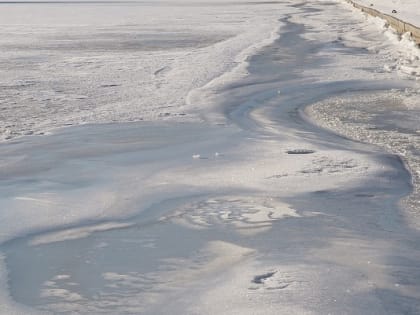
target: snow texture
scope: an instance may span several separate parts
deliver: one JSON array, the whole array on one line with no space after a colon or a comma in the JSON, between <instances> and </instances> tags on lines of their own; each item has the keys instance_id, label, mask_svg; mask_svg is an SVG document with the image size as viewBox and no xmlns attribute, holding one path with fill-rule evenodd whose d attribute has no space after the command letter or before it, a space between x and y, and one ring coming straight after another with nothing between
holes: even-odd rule
<instances>
[{"instance_id":1,"label":"snow texture","mask_svg":"<svg viewBox=\"0 0 420 315\"><path fill-rule=\"evenodd\" d=\"M381 12L395 17L405 22L407 22L418 27L420 26L420 15L419 4L417 0L356 0L355 2L363 5L367 7L371 7Z\"/></svg>"},{"instance_id":2,"label":"snow texture","mask_svg":"<svg viewBox=\"0 0 420 315\"><path fill-rule=\"evenodd\" d=\"M2 4L0 41L2 68L0 169L0 314L322 314L420 314L420 271L418 187L418 123L419 97L418 52L407 37L402 39L340 1L171 2ZM409 201L400 208L402 198Z\"/></svg>"}]
</instances>

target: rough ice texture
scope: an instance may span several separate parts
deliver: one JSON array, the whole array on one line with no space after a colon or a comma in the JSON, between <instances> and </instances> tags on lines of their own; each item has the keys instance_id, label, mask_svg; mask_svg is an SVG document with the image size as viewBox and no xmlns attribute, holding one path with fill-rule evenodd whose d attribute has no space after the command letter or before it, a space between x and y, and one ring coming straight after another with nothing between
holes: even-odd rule
<instances>
[{"instance_id":1,"label":"rough ice texture","mask_svg":"<svg viewBox=\"0 0 420 315\"><path fill-rule=\"evenodd\" d=\"M167 120L190 121L199 118L190 112L199 105L189 102L189 93L234 68L255 48L269 43L278 26L276 8L269 4L255 5L243 3L238 5L226 6L226 10L220 12L220 5L190 3L186 12L185 5L167 3L143 3L101 4L97 6L88 3L70 4L2 4L0 40L0 70L2 74L0 81L0 139L8 139L23 135L43 134L57 127L90 123ZM246 54L240 55L246 49L252 49Z\"/></svg>"},{"instance_id":2,"label":"rough ice texture","mask_svg":"<svg viewBox=\"0 0 420 315\"><path fill-rule=\"evenodd\" d=\"M419 228L420 224L420 156L419 127L420 103L413 108L409 101L418 96L412 89L404 91L392 91L363 94L350 94L331 98L315 104L306 111L323 126L348 137L360 141L378 145L395 154L399 155L405 162L412 175L413 185L413 192L404 201L404 205L409 214L410 224Z\"/></svg>"}]
</instances>

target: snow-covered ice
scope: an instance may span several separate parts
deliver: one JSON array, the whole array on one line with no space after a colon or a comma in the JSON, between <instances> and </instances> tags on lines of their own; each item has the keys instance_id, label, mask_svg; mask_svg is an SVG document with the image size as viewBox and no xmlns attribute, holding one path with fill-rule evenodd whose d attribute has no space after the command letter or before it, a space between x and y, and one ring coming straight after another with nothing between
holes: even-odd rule
<instances>
[{"instance_id":1,"label":"snow-covered ice","mask_svg":"<svg viewBox=\"0 0 420 315\"><path fill-rule=\"evenodd\" d=\"M190 111L199 105L188 101L189 93L237 66L246 55L240 56L245 50L249 52L271 41L278 27L279 9L272 5L235 2L230 6L196 2L178 5L173 2L104 3L94 4L88 3L23 3L1 4L0 19L0 37L1 89L0 138L7 139L29 134L44 134L57 127L90 123L150 120L172 120L185 121L198 120ZM237 71L236 76L242 75Z\"/></svg>"},{"instance_id":2,"label":"snow-covered ice","mask_svg":"<svg viewBox=\"0 0 420 315\"><path fill-rule=\"evenodd\" d=\"M419 154L417 145L419 81L416 74L399 71L409 54L374 22L340 1L224 2L170 2L114 4L3 4L2 18L1 55L11 62L2 64L2 105L5 111L3 141L0 145L0 314L274 314L415 314L420 312L419 207L401 207L401 198L419 199L406 165L414 175ZM6 35L5 30L16 33L15 40ZM71 123L77 126L57 128Z\"/></svg>"},{"instance_id":3,"label":"snow-covered ice","mask_svg":"<svg viewBox=\"0 0 420 315\"><path fill-rule=\"evenodd\" d=\"M367 7L370 7L388 15L393 16L399 19L412 24L420 28L420 17L419 2L416 0L355 0L355 2L363 5Z\"/></svg>"},{"instance_id":4,"label":"snow-covered ice","mask_svg":"<svg viewBox=\"0 0 420 315\"><path fill-rule=\"evenodd\" d=\"M420 51L419 46L411 37L411 33L398 34L398 32L383 19L379 17L373 17L367 14L364 14L367 20L368 20L377 26L379 31L383 33L386 37L382 43L377 43L371 44L364 42L362 46L379 55L388 55L387 61L384 60L383 69L384 71L391 72L397 71L399 74L411 79L420 80ZM416 17L414 25L418 26L420 19L420 13L411 6L409 2L400 5L408 11L412 12ZM358 12L362 14L359 9L353 9L356 13ZM355 40L360 42L360 37ZM372 30L368 28L370 32Z\"/></svg>"}]
</instances>

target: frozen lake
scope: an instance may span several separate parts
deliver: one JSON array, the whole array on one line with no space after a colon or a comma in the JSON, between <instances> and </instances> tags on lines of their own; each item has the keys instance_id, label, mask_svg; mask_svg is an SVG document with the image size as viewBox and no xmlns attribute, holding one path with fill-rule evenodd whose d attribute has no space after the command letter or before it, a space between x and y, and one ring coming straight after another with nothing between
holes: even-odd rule
<instances>
[{"instance_id":1,"label":"frozen lake","mask_svg":"<svg viewBox=\"0 0 420 315\"><path fill-rule=\"evenodd\" d=\"M88 123L168 120L189 121L198 119L190 111L200 106L190 99L190 93L239 65L248 54L271 39L278 27L277 20L281 9L269 3L234 2L230 4L202 2L135 2L101 3L55 2L57 3L10 4L2 3L0 14L0 52L1 89L0 138L8 139L27 134L44 134L53 128ZM242 76L238 68L235 76Z\"/></svg>"},{"instance_id":2,"label":"frozen lake","mask_svg":"<svg viewBox=\"0 0 420 315\"><path fill-rule=\"evenodd\" d=\"M4 13L6 29L16 33L16 39L0 34L1 56L12 61L2 64L2 105L8 113L2 118L4 143L0 144L0 287L0 314L415 314L420 312L420 258L416 177L408 173L417 170L418 82L416 78L384 70L384 64L394 62L399 53L374 24L335 1L305 2L144 2L140 3L4 5L22 20ZM19 137L26 133L43 135Z\"/></svg>"}]
</instances>

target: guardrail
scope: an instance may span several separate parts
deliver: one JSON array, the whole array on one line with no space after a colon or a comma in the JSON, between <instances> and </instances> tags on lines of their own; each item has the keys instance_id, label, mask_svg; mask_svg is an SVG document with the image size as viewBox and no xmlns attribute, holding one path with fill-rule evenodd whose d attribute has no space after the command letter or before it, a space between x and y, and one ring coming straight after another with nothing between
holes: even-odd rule
<instances>
[{"instance_id":1,"label":"guardrail","mask_svg":"<svg viewBox=\"0 0 420 315\"><path fill-rule=\"evenodd\" d=\"M351 0L345 0L356 8L361 10L361 11L366 13L375 17L379 17L387 21L399 34L403 34L409 32L416 43L420 45L420 28L412 24L403 21L395 17L381 12L375 9L361 5Z\"/></svg>"}]
</instances>

